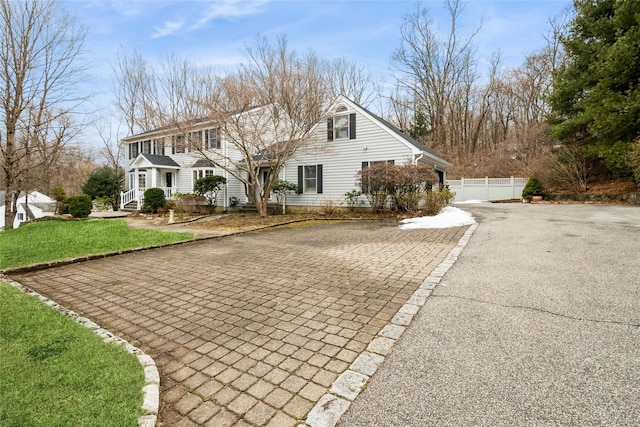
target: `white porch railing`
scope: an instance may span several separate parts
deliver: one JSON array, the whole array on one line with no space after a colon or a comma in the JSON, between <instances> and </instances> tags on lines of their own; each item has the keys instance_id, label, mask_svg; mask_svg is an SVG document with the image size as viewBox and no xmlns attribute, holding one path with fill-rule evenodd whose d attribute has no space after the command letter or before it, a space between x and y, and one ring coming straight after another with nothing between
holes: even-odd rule
<instances>
[{"instance_id":1,"label":"white porch railing","mask_svg":"<svg viewBox=\"0 0 640 427\"><path fill-rule=\"evenodd\" d=\"M134 188L125 192L121 192L120 199L120 209L122 209L131 202L136 201L136 210L141 210L141 194L138 188Z\"/></svg>"},{"instance_id":2,"label":"white porch railing","mask_svg":"<svg viewBox=\"0 0 640 427\"><path fill-rule=\"evenodd\" d=\"M148 188L134 188L132 189L121 193L120 197L121 201L120 205L121 209L128 204L135 201L136 203L136 210L141 210L143 203L144 193ZM167 199L171 198L178 190L174 187L153 187L155 188L159 188L163 190Z\"/></svg>"}]
</instances>

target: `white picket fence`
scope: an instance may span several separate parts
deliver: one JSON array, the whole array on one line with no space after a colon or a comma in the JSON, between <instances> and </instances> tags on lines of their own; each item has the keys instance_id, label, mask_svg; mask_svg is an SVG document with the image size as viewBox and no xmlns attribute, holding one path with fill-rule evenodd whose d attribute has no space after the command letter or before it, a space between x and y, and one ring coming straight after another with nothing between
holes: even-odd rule
<instances>
[{"instance_id":1,"label":"white picket fence","mask_svg":"<svg viewBox=\"0 0 640 427\"><path fill-rule=\"evenodd\" d=\"M458 180L447 180L446 183L451 191L455 192L456 196L453 202L462 202L472 200L493 201L502 200L517 199L521 198L522 191L529 178L490 178L486 177L484 178L462 178Z\"/></svg>"}]
</instances>

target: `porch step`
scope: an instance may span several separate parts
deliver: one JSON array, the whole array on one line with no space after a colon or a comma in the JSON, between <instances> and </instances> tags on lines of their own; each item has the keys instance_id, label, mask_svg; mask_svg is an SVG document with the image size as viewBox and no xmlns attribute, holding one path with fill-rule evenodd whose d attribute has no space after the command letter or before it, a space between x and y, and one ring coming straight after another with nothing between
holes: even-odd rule
<instances>
[{"instance_id":1,"label":"porch step","mask_svg":"<svg viewBox=\"0 0 640 427\"><path fill-rule=\"evenodd\" d=\"M244 204L240 204L238 208L238 211L244 213L257 213L258 211L256 207L252 204L246 203ZM274 204L270 203L267 205L267 209L269 213L277 213L280 208L277 204L273 203Z\"/></svg>"},{"instance_id":2,"label":"porch step","mask_svg":"<svg viewBox=\"0 0 640 427\"><path fill-rule=\"evenodd\" d=\"M257 213L257 208L252 204L240 204L239 207L239 211L245 213Z\"/></svg>"},{"instance_id":3,"label":"porch step","mask_svg":"<svg viewBox=\"0 0 640 427\"><path fill-rule=\"evenodd\" d=\"M136 201L132 201L125 205L120 207L120 210L123 211L137 211L137 203Z\"/></svg>"}]
</instances>

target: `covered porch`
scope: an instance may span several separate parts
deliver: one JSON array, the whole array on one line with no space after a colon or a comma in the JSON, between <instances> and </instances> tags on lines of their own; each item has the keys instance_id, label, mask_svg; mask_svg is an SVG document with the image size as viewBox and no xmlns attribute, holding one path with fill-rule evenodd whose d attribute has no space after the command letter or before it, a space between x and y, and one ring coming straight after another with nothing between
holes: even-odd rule
<instances>
[{"instance_id":1,"label":"covered porch","mask_svg":"<svg viewBox=\"0 0 640 427\"><path fill-rule=\"evenodd\" d=\"M163 190L166 198L172 197L177 191L176 181L177 177L176 175L180 167L174 160L167 156L147 154L140 154L131 165L126 178L126 185L127 191L121 192L120 199L120 210L142 210L144 192L150 188L159 188Z\"/></svg>"}]
</instances>

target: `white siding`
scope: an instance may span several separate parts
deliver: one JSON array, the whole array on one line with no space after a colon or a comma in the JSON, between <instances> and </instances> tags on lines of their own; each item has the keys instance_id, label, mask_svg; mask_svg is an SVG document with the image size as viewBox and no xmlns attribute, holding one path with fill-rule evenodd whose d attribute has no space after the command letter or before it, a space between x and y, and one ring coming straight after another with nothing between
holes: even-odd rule
<instances>
[{"instance_id":1,"label":"white siding","mask_svg":"<svg viewBox=\"0 0 640 427\"><path fill-rule=\"evenodd\" d=\"M420 163L437 165L442 171L449 165L446 161L423 151L403 138L370 113L345 98L341 97L336 104L346 105L347 109L339 114L355 113L356 123L356 138L327 141L327 125L326 121L317 125L312 136L312 142L308 148L300 151L286 163L279 178L298 183L298 166L323 165L322 184L323 194L296 194L288 196L287 203L294 206L321 206L330 201L339 205L343 203L345 193L359 189L357 173L362 167L362 162L393 161L397 165L409 163L422 156ZM175 172L174 186L178 192L189 193L193 191L193 170L191 166L202 157L198 152L171 154L171 137L155 136L153 132L148 132L135 138L129 138L124 142L129 143L151 139L164 139L165 149L164 153L180 166L180 170L172 169L156 168L158 175L155 182L157 186L165 186L165 172L170 170ZM227 186L218 194L217 203L218 207L228 205L231 198L235 197L241 203L247 202L242 183L219 167L215 167L215 174L227 177ZM253 111L246 119L251 123L260 125L264 123L265 127L261 139L284 138L276 134L287 129L272 129L258 111ZM242 155L222 134L222 152L210 149L207 153L210 158L222 161L222 155L230 153L234 160L242 160ZM212 128L212 123L204 123L193 130ZM366 197L362 195L361 200L366 203ZM133 160L129 160L129 170ZM152 182L149 176L148 185Z\"/></svg>"},{"instance_id":2,"label":"white siding","mask_svg":"<svg viewBox=\"0 0 640 427\"><path fill-rule=\"evenodd\" d=\"M344 201L344 194L355 189L360 190L356 174L362 167L362 162L385 161L393 160L397 164L411 163L414 153L411 148L401 142L378 123L362 113L356 112L356 138L327 141L327 127L326 122L318 126L313 136L313 150L299 151L294 158L287 162L284 175L288 181L297 183L297 166L323 164L323 194L295 194L287 197L287 203L292 206L321 206L329 201L341 205ZM362 196L361 200L366 201L366 197Z\"/></svg>"}]
</instances>

